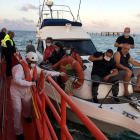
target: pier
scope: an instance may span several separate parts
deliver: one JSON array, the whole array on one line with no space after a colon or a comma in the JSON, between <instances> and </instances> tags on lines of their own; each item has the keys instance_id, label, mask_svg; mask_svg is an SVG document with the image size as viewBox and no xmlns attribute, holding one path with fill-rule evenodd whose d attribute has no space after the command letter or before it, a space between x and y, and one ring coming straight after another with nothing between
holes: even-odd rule
<instances>
[{"instance_id":1,"label":"pier","mask_svg":"<svg viewBox=\"0 0 140 140\"><path fill-rule=\"evenodd\" d=\"M123 35L124 32L101 32L101 36L118 36Z\"/></svg>"}]
</instances>

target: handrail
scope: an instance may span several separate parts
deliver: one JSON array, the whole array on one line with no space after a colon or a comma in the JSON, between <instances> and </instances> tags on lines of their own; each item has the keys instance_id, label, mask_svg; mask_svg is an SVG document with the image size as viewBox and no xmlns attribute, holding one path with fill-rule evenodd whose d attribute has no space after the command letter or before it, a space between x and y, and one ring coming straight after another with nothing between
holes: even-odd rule
<instances>
[{"instance_id":1,"label":"handrail","mask_svg":"<svg viewBox=\"0 0 140 140\"><path fill-rule=\"evenodd\" d=\"M139 87L140 87L140 85L138 85L131 83L122 81L118 81L114 83L108 92L104 99L101 103L99 107L100 108L102 108L102 105L105 101L109 95L109 94L115 85L121 83L133 85ZM135 103L134 103L134 104L138 105ZM121 98L120 97L120 99L121 99Z\"/></svg>"},{"instance_id":2,"label":"handrail","mask_svg":"<svg viewBox=\"0 0 140 140\"><path fill-rule=\"evenodd\" d=\"M97 140L107 140L107 139L104 135L93 123L79 108L69 97L55 82L48 74L46 77L47 79L53 86L58 92L61 97L61 119L60 117L50 100L46 93L45 94L44 87L44 79L41 72L37 87L36 94L37 101L39 101L38 95L39 93L39 87L41 83L42 99L42 113L45 108L45 102L44 102L45 100L48 106L49 106L53 113L57 121L60 126L61 130L61 140L66 140L66 137L69 140L73 140L73 139L70 134L68 130L67 131L66 122L66 103L68 104L75 113L85 125ZM44 112L42 115L43 120L47 120ZM45 128L45 126L43 125L43 131ZM45 137L45 130L44 132L44 139ZM53 137L53 133L51 131L51 133ZM44 121L43 121L43 124L46 122ZM39 104L41 104L40 102ZM40 107L41 109L41 106Z\"/></svg>"},{"instance_id":3,"label":"handrail","mask_svg":"<svg viewBox=\"0 0 140 140\"><path fill-rule=\"evenodd\" d=\"M18 61L22 59L23 59L23 58L19 50L18 49L17 47L16 50L17 50L19 54L16 53L14 54ZM16 57L17 54L18 57Z\"/></svg>"},{"instance_id":4,"label":"handrail","mask_svg":"<svg viewBox=\"0 0 140 140\"><path fill-rule=\"evenodd\" d=\"M73 21L76 21L74 16L69 6L65 5L58 5L54 4L53 6L59 6L66 7L70 10L69 11L63 10L51 10L54 11L60 11L69 12L71 15L73 19ZM39 5L39 9L41 9L42 6L42 10L39 10L39 12L41 12L39 19L38 24L41 23L41 18L43 18L42 15L43 17L42 13L43 15L43 11L51 11L49 10L43 10L44 6L44 2L43 1L43 5Z\"/></svg>"},{"instance_id":5,"label":"handrail","mask_svg":"<svg viewBox=\"0 0 140 140\"><path fill-rule=\"evenodd\" d=\"M7 86L6 82L7 84L6 75L4 75L3 68L2 68L2 72L1 70L3 76L2 80L3 78L3 102L2 107L3 105L2 118L2 129L1 133L2 137L2 140L5 140L6 136L6 121L7 107L7 95L8 97L7 92L7 87L5 86ZM2 64L1 66L2 67Z\"/></svg>"},{"instance_id":6,"label":"handrail","mask_svg":"<svg viewBox=\"0 0 140 140\"><path fill-rule=\"evenodd\" d=\"M71 78L79 79L87 81L101 84L110 85L112 86L108 92L104 99L101 103L99 107L100 108L102 108L102 105L105 101L109 95L109 94L115 85L120 83L127 84L135 86L140 87L140 85L135 84L128 82L121 81L117 81L114 83L102 82L89 79L81 78L74 76L66 74L68 77L73 77ZM118 99L123 100L125 100L119 97L117 97ZM134 104L138 106L140 105L137 105L137 104L133 102L133 104ZM52 69L48 69L48 70L53 71ZM111 98L113 98L112 96ZM114 98L116 98L115 96ZM130 100L129 102L131 102Z\"/></svg>"},{"instance_id":7,"label":"handrail","mask_svg":"<svg viewBox=\"0 0 140 140\"><path fill-rule=\"evenodd\" d=\"M49 106L57 121L60 126L61 130L61 140L66 140L66 138L69 140L73 140L73 139L66 126L66 103L68 104L75 113L85 125L88 129L93 135L97 140L107 140L107 138L105 136L93 123L79 108L69 97L56 83L48 74L46 77L47 79L53 86L58 92L61 97L61 118L50 100L48 96L45 92L44 87L44 83L45 79L42 74L44 70L41 71L41 72L37 86L37 90L34 85L33 87L32 85L31 89L33 92L34 96L33 96L37 110L39 118L42 123L43 127L43 140L46 140L46 123L54 140L56 140L58 139L55 133L48 117L45 111L45 102ZM42 103L39 97L39 88L41 84L41 87ZM20 56L19 56L15 54L15 55L18 60ZM41 115L40 113L41 111Z\"/></svg>"}]
</instances>

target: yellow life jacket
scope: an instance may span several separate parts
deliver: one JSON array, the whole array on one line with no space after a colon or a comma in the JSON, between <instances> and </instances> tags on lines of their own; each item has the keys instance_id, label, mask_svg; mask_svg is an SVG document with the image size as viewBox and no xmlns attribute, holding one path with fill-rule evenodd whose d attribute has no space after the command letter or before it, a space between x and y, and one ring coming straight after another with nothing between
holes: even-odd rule
<instances>
[{"instance_id":1,"label":"yellow life jacket","mask_svg":"<svg viewBox=\"0 0 140 140\"><path fill-rule=\"evenodd\" d=\"M11 46L13 46L14 45L12 40L11 40L9 35L7 33L3 41L3 47L6 47L7 49L6 41L10 41L11 42Z\"/></svg>"}]
</instances>

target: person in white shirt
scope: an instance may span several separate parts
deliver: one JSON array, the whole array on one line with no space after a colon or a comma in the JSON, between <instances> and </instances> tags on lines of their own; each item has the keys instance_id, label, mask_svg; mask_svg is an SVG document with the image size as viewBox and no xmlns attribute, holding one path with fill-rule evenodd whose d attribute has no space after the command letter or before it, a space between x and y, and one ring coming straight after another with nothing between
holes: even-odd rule
<instances>
[{"instance_id":1,"label":"person in white shirt","mask_svg":"<svg viewBox=\"0 0 140 140\"><path fill-rule=\"evenodd\" d=\"M23 116L25 120L29 123L33 122L32 121L31 117L30 119L31 111L31 99L30 88L32 85L36 85L37 75L39 76L42 70L34 64L38 61L38 57L37 54L33 52L28 52L30 53L26 54L25 60L21 60L19 64L13 67L12 72L13 80L12 78L11 85L10 89L12 102L13 110L14 129L18 140L24 140L22 124L21 123L21 117L22 103L24 108ZM44 78L46 74L49 74L51 76L57 76L61 75L60 72L44 71L43 74Z\"/></svg>"}]
</instances>

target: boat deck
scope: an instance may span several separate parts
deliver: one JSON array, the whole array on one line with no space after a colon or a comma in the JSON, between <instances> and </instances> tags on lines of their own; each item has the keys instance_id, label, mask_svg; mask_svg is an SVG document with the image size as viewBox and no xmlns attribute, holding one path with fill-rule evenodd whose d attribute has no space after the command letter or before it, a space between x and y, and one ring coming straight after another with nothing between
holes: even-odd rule
<instances>
[{"instance_id":1,"label":"boat deck","mask_svg":"<svg viewBox=\"0 0 140 140\"><path fill-rule=\"evenodd\" d=\"M14 132L14 128L13 115L13 110L11 100L10 92L10 88L11 78L6 78L6 87L5 92L7 92L6 103L7 101L7 108L5 109L7 109L6 113L7 111L6 118L6 128L3 129L6 129L6 135L5 140L17 140L16 136ZM23 133L25 140L37 140L38 138L36 136L36 127L34 122L30 123L27 123L24 119L22 114L21 116L21 120L23 128ZM1 91L1 95L0 98L1 96L0 100L2 104L3 102L2 94L4 91L4 86L2 83ZM0 78L0 83L1 83L3 79L2 80L2 75ZM23 109L22 112L23 114Z\"/></svg>"},{"instance_id":2,"label":"boat deck","mask_svg":"<svg viewBox=\"0 0 140 140\"><path fill-rule=\"evenodd\" d=\"M116 102L111 98L107 98L104 103L105 104L116 104ZM118 97L126 100L121 100L120 98L120 103L129 103L127 102L132 101L123 96L120 96ZM132 96L137 98L137 100L140 100L140 93L136 92L134 92L133 91ZM99 103L102 103L103 99L99 99Z\"/></svg>"}]
</instances>

